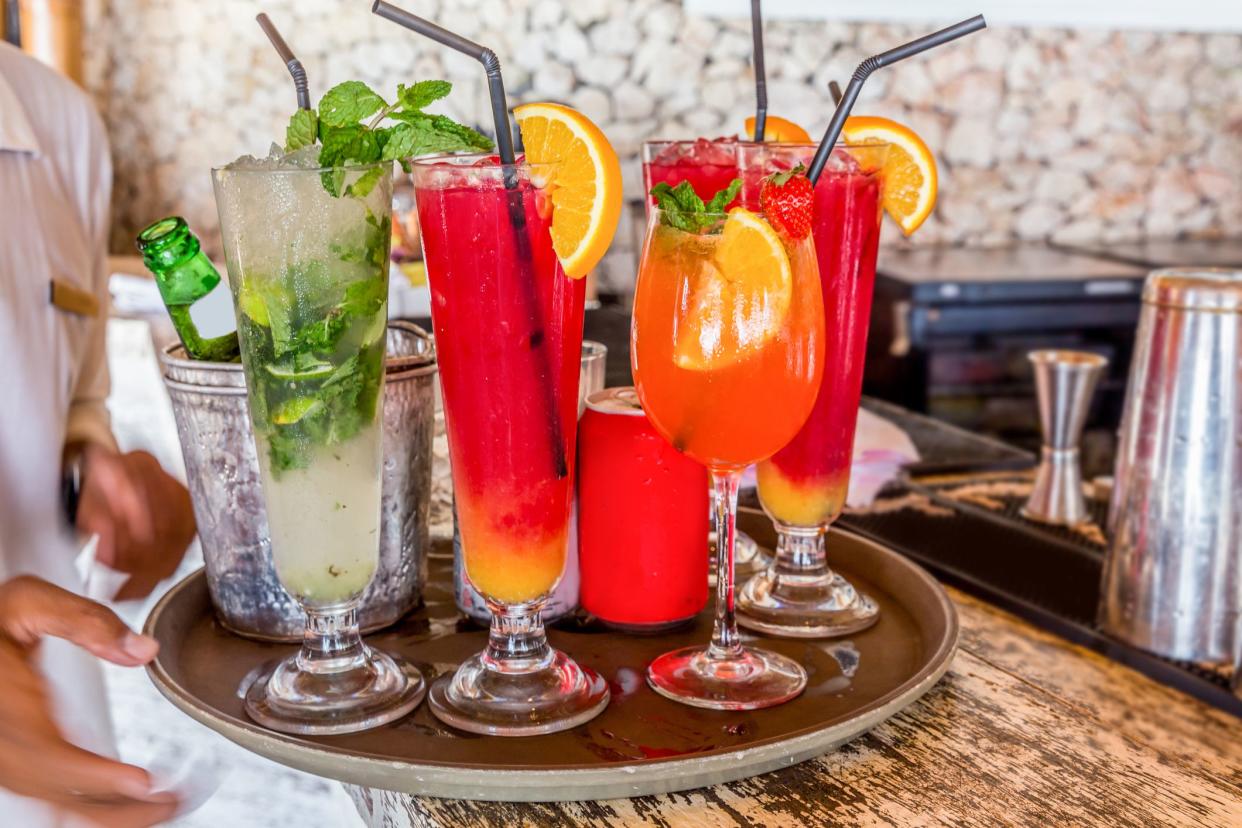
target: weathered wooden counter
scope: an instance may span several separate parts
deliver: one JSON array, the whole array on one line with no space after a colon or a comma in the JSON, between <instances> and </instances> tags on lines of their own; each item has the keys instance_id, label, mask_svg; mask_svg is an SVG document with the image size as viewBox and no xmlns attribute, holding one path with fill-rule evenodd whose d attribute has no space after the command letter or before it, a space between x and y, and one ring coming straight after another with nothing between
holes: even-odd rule
<instances>
[{"instance_id":1,"label":"weathered wooden counter","mask_svg":"<svg viewBox=\"0 0 1242 828\"><path fill-rule=\"evenodd\" d=\"M962 644L952 668L938 686L905 712L831 754L781 771L711 788L639 799L557 804L509 804L416 798L384 791L349 788L362 816L375 828L418 826L630 826L1005 825L1057 826L1242 825L1242 721L954 590L950 592L960 611Z\"/></svg>"}]
</instances>

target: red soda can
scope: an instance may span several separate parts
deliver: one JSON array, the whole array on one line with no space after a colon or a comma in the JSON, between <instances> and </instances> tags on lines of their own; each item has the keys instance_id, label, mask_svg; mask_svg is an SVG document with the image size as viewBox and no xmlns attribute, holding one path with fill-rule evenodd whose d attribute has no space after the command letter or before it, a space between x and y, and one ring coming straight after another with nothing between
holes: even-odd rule
<instances>
[{"instance_id":1,"label":"red soda can","mask_svg":"<svg viewBox=\"0 0 1242 828\"><path fill-rule=\"evenodd\" d=\"M580 605L609 627L629 632L657 633L692 620L707 602L708 477L705 467L678 452L650 426L633 387L612 387L589 395L579 427L578 446Z\"/></svg>"}]
</instances>

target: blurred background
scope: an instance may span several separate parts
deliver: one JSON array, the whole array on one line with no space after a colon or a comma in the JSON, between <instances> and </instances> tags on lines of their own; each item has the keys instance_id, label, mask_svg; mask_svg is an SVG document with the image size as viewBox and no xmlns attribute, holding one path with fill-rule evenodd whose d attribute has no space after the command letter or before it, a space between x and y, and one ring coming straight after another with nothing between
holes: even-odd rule
<instances>
[{"instance_id":1,"label":"blurred background","mask_svg":"<svg viewBox=\"0 0 1242 828\"><path fill-rule=\"evenodd\" d=\"M1135 17L1122 3L1102 2L1060 18L1096 19L1094 26L1074 29L1006 24L1009 3L968 3L970 13L998 6L988 34L875 74L854 112L889 116L913 127L938 154L941 172L939 209L913 243L995 245L1022 238L1078 242L1242 231L1242 45L1225 2L1217 15L1196 14L1195 3L1163 3L1188 31L1146 30L1169 25L1158 13ZM180 212L215 253L217 223L208 170L245 152L264 153L295 107L289 78L253 19L260 9L271 15L307 68L314 99L334 83L357 77L383 91L414 79L444 77L456 86L443 111L480 127L489 124L482 72L467 59L402 32L369 13L368 0L227 0L8 0L31 20L60 14L77 20L78 54L70 47L66 65L97 102L111 134L115 169L113 250L130 252L135 231L159 216ZM750 29L744 3L697 0L422 0L409 8L491 46L501 57L511 101L559 100L582 110L601 125L623 158L628 196L640 197L639 151L642 140L736 134L753 108ZM865 4L872 15L912 20L884 23L825 18L833 5L848 13L859 3L765 3L770 111L820 132L833 110L827 82L845 82L861 59L961 16L949 5L889 1ZM49 38L38 23L27 26L31 44ZM1069 7L1067 3L1031 3L1026 17L1038 20L1040 6Z\"/></svg>"}]
</instances>

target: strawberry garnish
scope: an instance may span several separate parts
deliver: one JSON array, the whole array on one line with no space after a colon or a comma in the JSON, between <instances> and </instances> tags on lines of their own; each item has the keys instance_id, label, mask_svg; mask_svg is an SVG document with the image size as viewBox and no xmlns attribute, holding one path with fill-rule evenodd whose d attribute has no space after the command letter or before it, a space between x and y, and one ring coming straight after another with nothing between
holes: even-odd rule
<instances>
[{"instance_id":1,"label":"strawberry garnish","mask_svg":"<svg viewBox=\"0 0 1242 828\"><path fill-rule=\"evenodd\" d=\"M813 209L813 186L805 174L805 167L800 164L793 169L768 176L761 185L760 206L771 224L786 235L795 240L803 239L810 235Z\"/></svg>"}]
</instances>

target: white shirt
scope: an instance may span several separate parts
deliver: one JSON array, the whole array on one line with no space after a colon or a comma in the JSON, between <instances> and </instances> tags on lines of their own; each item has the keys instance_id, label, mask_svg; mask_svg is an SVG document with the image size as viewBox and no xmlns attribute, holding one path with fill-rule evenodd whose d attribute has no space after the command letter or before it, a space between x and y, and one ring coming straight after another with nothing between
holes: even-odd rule
<instances>
[{"instance_id":1,"label":"white shirt","mask_svg":"<svg viewBox=\"0 0 1242 828\"><path fill-rule=\"evenodd\" d=\"M0 581L27 572L77 592L83 587L72 565L76 547L63 528L59 491L61 453L65 442L83 440L115 446L105 405L109 384L105 348L108 300L106 259L112 169L104 127L89 98L70 81L6 43L0 42ZM65 644L49 642L42 653L58 718L69 737L90 750L110 752L111 737L102 674L92 658ZM45 807L0 791L0 825L49 826L58 824ZM54 306L49 299L53 279L95 296L99 306L95 316L78 315Z\"/></svg>"}]
</instances>

